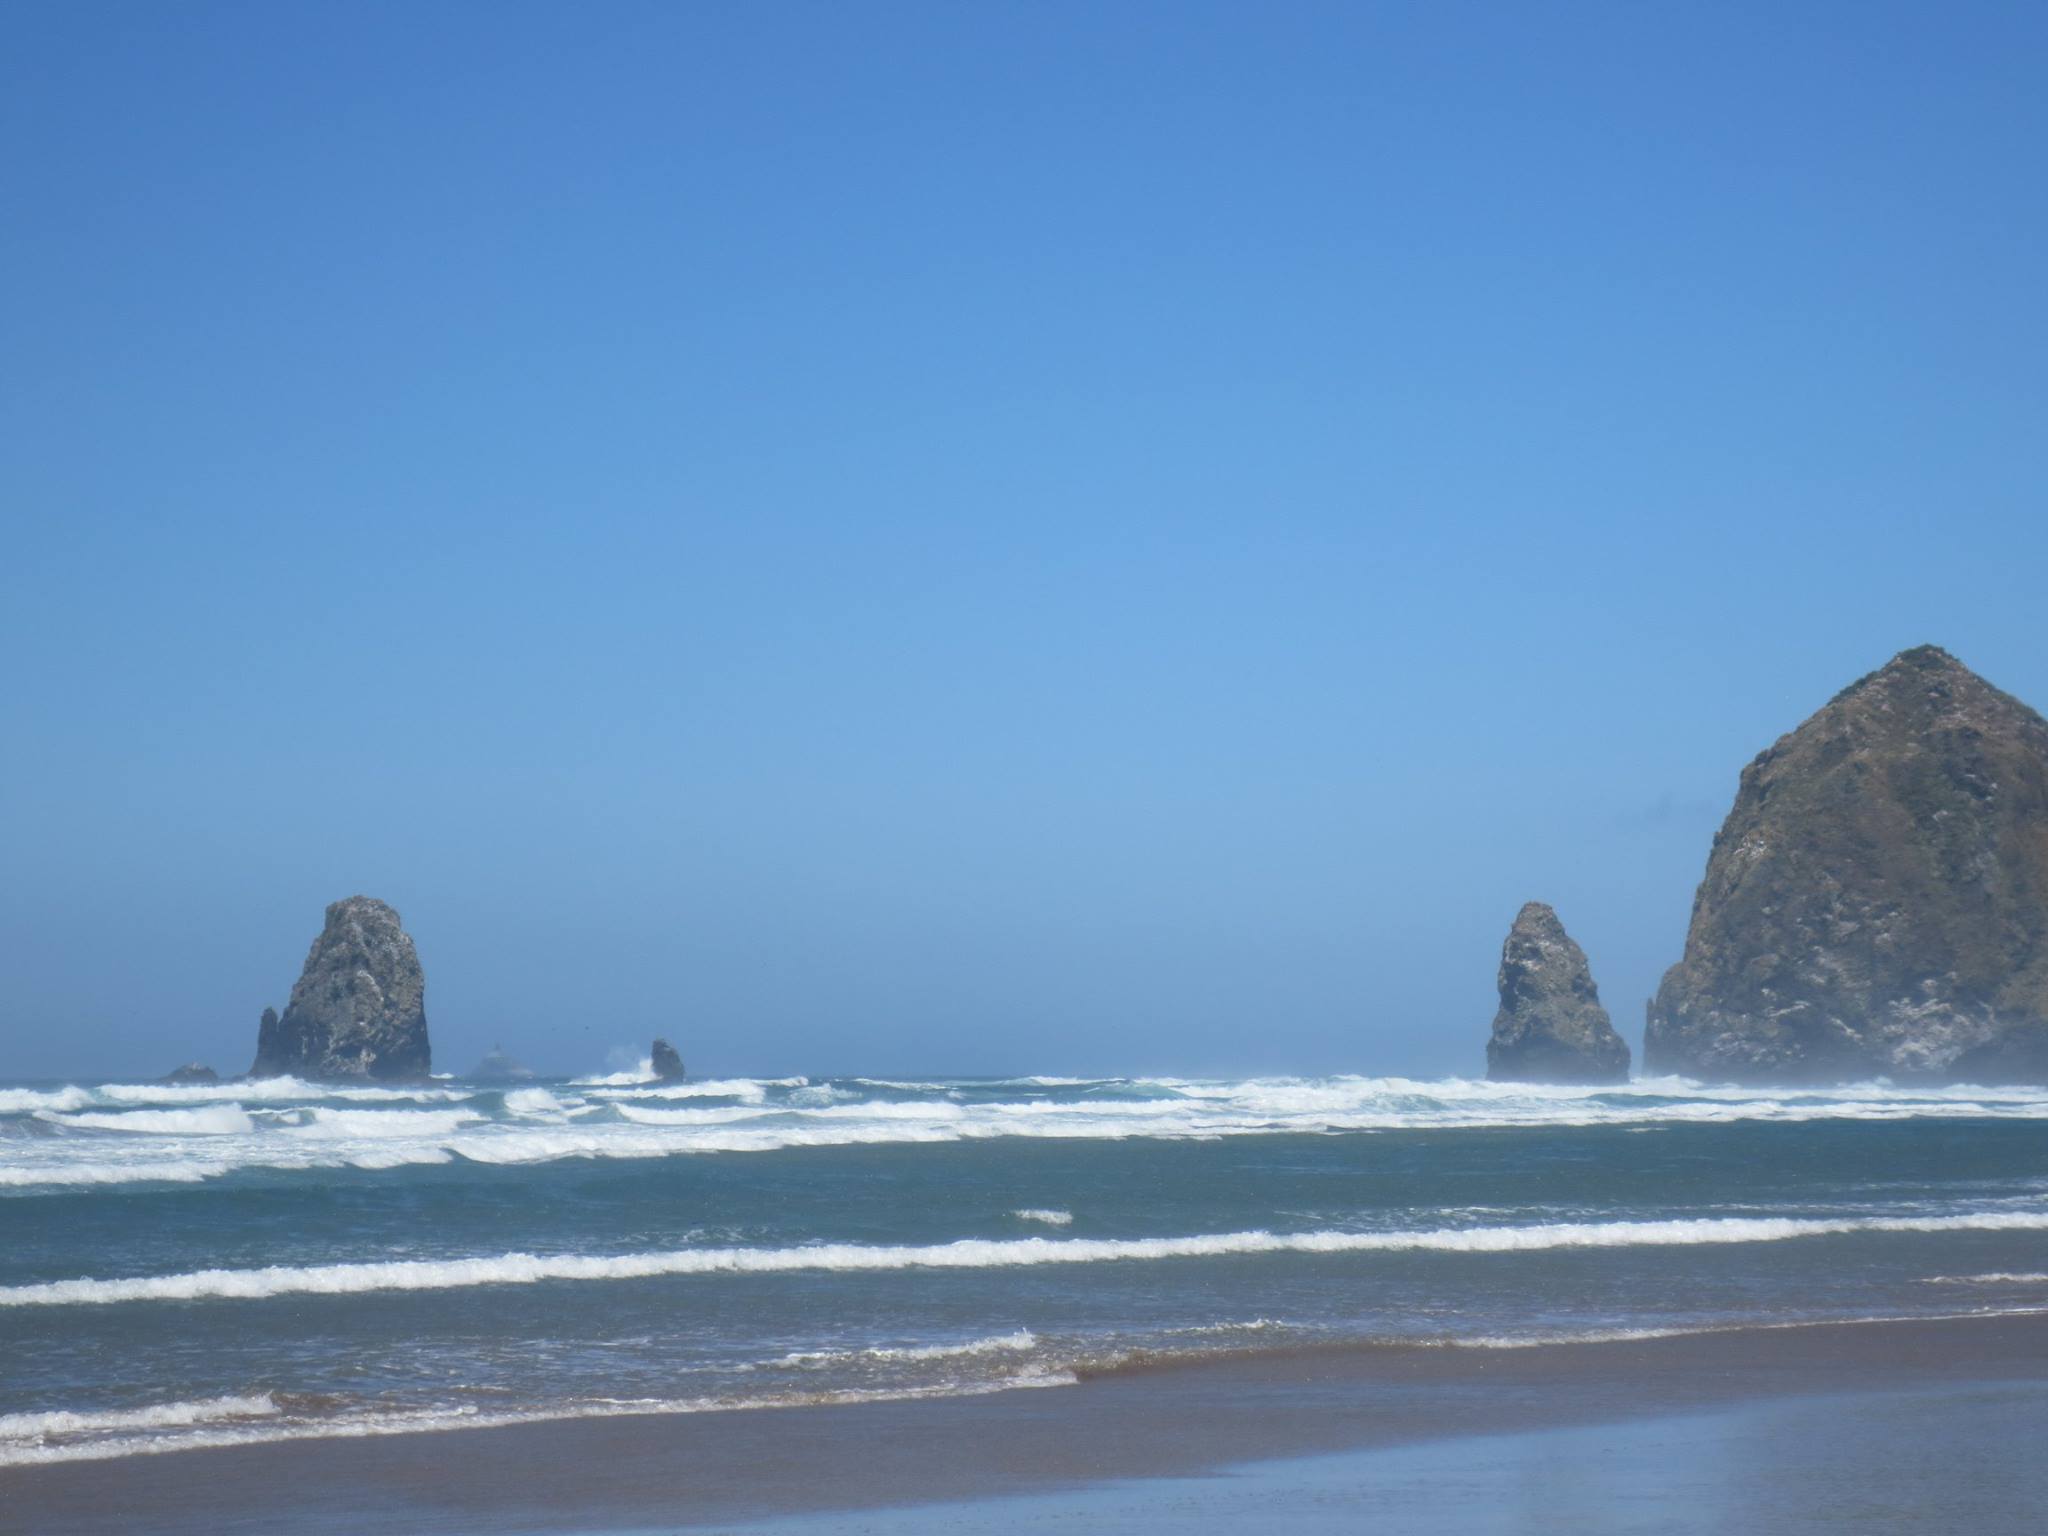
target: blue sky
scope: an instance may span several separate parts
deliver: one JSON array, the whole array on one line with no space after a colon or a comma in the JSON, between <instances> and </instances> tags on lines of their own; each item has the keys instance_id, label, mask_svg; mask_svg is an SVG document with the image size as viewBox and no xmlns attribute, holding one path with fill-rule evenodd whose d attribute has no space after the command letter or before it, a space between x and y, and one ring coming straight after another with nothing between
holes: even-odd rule
<instances>
[{"instance_id":1,"label":"blue sky","mask_svg":"<svg viewBox=\"0 0 2048 1536\"><path fill-rule=\"evenodd\" d=\"M2046 567L2048 11L1992 5L8 5L0 6L0 646L1 1076L156 1073L192 1057L239 1071L264 1004L282 1005L327 901L364 890L400 907L425 959L438 1063L464 1068L493 1043L562 1071L663 1032L703 1071L1480 1071L1501 936L1524 899L1557 904L1632 1041L1744 762L1855 676L1931 639L2038 707L2048 706L2041 575Z\"/></svg>"}]
</instances>

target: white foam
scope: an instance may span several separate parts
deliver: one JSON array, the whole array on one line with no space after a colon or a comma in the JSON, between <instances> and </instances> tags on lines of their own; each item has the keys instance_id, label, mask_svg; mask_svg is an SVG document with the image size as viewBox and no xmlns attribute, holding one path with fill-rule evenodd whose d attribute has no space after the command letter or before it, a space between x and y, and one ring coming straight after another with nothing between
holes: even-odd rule
<instances>
[{"instance_id":1,"label":"white foam","mask_svg":"<svg viewBox=\"0 0 2048 1536\"><path fill-rule=\"evenodd\" d=\"M508 1111L517 1115L559 1118L565 1114L566 1108L562 1100L546 1088L530 1087L508 1091L504 1094L503 1103Z\"/></svg>"},{"instance_id":2,"label":"white foam","mask_svg":"<svg viewBox=\"0 0 2048 1536\"><path fill-rule=\"evenodd\" d=\"M849 1080L861 1086L892 1091L928 1093L938 1092L947 1093L955 1091L950 1084L932 1081L901 1080L858 1077Z\"/></svg>"},{"instance_id":3,"label":"white foam","mask_svg":"<svg viewBox=\"0 0 2048 1536\"><path fill-rule=\"evenodd\" d=\"M37 1166L0 1166L0 1188L27 1189L111 1185L156 1181L194 1183L223 1176L232 1170L229 1163L213 1161L165 1162L153 1160L145 1163L84 1164L74 1163Z\"/></svg>"},{"instance_id":4,"label":"white foam","mask_svg":"<svg viewBox=\"0 0 2048 1536\"><path fill-rule=\"evenodd\" d=\"M94 1102L93 1094L74 1085L52 1090L9 1088L0 1088L0 1114L30 1113L41 1110L62 1111L81 1109Z\"/></svg>"},{"instance_id":5,"label":"white foam","mask_svg":"<svg viewBox=\"0 0 2048 1536\"><path fill-rule=\"evenodd\" d=\"M92 1091L108 1102L127 1104L182 1104L221 1101L260 1103L335 1100L366 1102L448 1102L470 1097L473 1090L461 1088L436 1088L413 1085L397 1086L319 1084L288 1076L189 1084L103 1084Z\"/></svg>"},{"instance_id":6,"label":"white foam","mask_svg":"<svg viewBox=\"0 0 2048 1536\"><path fill-rule=\"evenodd\" d=\"M612 1085L597 1085L608 1089L598 1096L610 1099L647 1099L732 1098L751 1104L763 1104L771 1087L805 1087L806 1079L794 1079L771 1081L748 1079L707 1079L665 1084L650 1082L626 1092Z\"/></svg>"},{"instance_id":7,"label":"white foam","mask_svg":"<svg viewBox=\"0 0 2048 1536\"><path fill-rule=\"evenodd\" d=\"M611 1106L611 1111L624 1120L637 1125L680 1126L727 1125L760 1119L760 1111L753 1107L740 1105L693 1108L657 1108L634 1103L618 1102Z\"/></svg>"},{"instance_id":8,"label":"white foam","mask_svg":"<svg viewBox=\"0 0 2048 1536\"><path fill-rule=\"evenodd\" d=\"M651 1058L643 1058L641 1066L637 1070L616 1072L596 1076L572 1079L571 1087L624 1087L642 1084L651 1084L657 1081L652 1068Z\"/></svg>"},{"instance_id":9,"label":"white foam","mask_svg":"<svg viewBox=\"0 0 2048 1536\"><path fill-rule=\"evenodd\" d=\"M107 1113L91 1112L64 1114L38 1110L37 1119L69 1127L133 1133L180 1136L222 1136L248 1133L255 1128L250 1115L236 1105L224 1104L192 1109L130 1110Z\"/></svg>"},{"instance_id":10,"label":"white foam","mask_svg":"<svg viewBox=\"0 0 2048 1536\"><path fill-rule=\"evenodd\" d=\"M993 1381L768 1395L750 1399L597 1399L514 1411L482 1412L471 1406L365 1414L309 1420L278 1418L235 1425L201 1424L180 1432L114 1436L71 1443L0 1443L0 1467L115 1458L297 1440L367 1438L598 1418L688 1414L802 1406L823 1406L985 1395L1001 1391L1075 1385L1076 1378L1066 1371L1018 1374Z\"/></svg>"},{"instance_id":11,"label":"white foam","mask_svg":"<svg viewBox=\"0 0 2048 1536\"><path fill-rule=\"evenodd\" d=\"M454 1161L454 1154L440 1147L388 1148L353 1149L342 1159L348 1166L367 1171L379 1171L405 1167L444 1164Z\"/></svg>"},{"instance_id":12,"label":"white foam","mask_svg":"<svg viewBox=\"0 0 2048 1536\"><path fill-rule=\"evenodd\" d=\"M1010 1212L1015 1219L1060 1227L1071 1225L1073 1218L1072 1213L1066 1210L1047 1208L1021 1208Z\"/></svg>"},{"instance_id":13,"label":"white foam","mask_svg":"<svg viewBox=\"0 0 2048 1536\"><path fill-rule=\"evenodd\" d=\"M1300 1325L1274 1319L1261 1317L1241 1321L1187 1326L1163 1330L1168 1336L1208 1336L1293 1330Z\"/></svg>"},{"instance_id":14,"label":"white foam","mask_svg":"<svg viewBox=\"0 0 2048 1536\"><path fill-rule=\"evenodd\" d=\"M201 1085L147 1084L0 1090L0 1115L31 1115L72 1130L125 1132L137 1154L116 1153L106 1136L27 1138L12 1143L0 1190L42 1190L216 1177L240 1169L396 1168L462 1159L519 1165L571 1158L635 1159L888 1143L928 1143L1003 1138L1119 1140L1544 1126L1646 1129L1743 1121L1958 1119L2048 1119L2048 1088L1894 1088L1876 1084L1799 1091L1708 1088L1673 1078L1594 1088L1389 1077L1258 1078L1227 1082L1184 1079L843 1080L814 1086L805 1078L731 1078L662 1085L616 1073L578 1089L527 1087L504 1093L433 1086L331 1086L285 1078Z\"/></svg>"},{"instance_id":15,"label":"white foam","mask_svg":"<svg viewBox=\"0 0 2048 1536\"><path fill-rule=\"evenodd\" d=\"M1043 1075L1030 1075L1021 1077L999 1080L1000 1082L1047 1088L1060 1087L1089 1087L1121 1080Z\"/></svg>"},{"instance_id":16,"label":"white foam","mask_svg":"<svg viewBox=\"0 0 2048 1536\"><path fill-rule=\"evenodd\" d=\"M347 1110L313 1108L305 1122L291 1129L301 1138L430 1138L450 1136L463 1126L480 1122L484 1117L473 1111L461 1109L443 1111L390 1109Z\"/></svg>"},{"instance_id":17,"label":"white foam","mask_svg":"<svg viewBox=\"0 0 2048 1536\"><path fill-rule=\"evenodd\" d=\"M0 1415L0 1449L10 1442L35 1441L113 1431L170 1428L223 1421L274 1416L279 1410L271 1395L226 1397L151 1405L145 1408L92 1411L69 1411Z\"/></svg>"},{"instance_id":18,"label":"white foam","mask_svg":"<svg viewBox=\"0 0 2048 1536\"><path fill-rule=\"evenodd\" d=\"M1839 1317L1816 1316L1774 1321L1746 1319L1671 1325L1563 1330L1532 1334L1447 1336L1419 1339L1393 1339L1382 1342L1441 1348L1492 1350L1521 1350L1548 1346L1641 1341L1733 1333L1776 1332L1975 1320L1991 1317L2038 1317L2045 1309L2030 1307L1980 1308L1958 1313L1891 1314Z\"/></svg>"},{"instance_id":19,"label":"white foam","mask_svg":"<svg viewBox=\"0 0 2048 1536\"><path fill-rule=\"evenodd\" d=\"M1008 1333L956 1343L910 1346L874 1346L857 1349L796 1352L784 1356L777 1364L792 1366L819 1366L855 1360L886 1362L920 1362L1025 1352L1035 1349L1040 1341L1027 1328Z\"/></svg>"},{"instance_id":20,"label":"white foam","mask_svg":"<svg viewBox=\"0 0 2048 1536\"><path fill-rule=\"evenodd\" d=\"M803 1272L975 1269L1272 1254L1340 1254L1373 1252L1512 1253L1549 1250L1757 1243L1849 1234L2048 1230L2048 1212L1983 1212L1951 1216L1839 1218L1730 1218L1426 1229L1407 1231L1274 1233L1262 1230L1193 1236L1122 1239L967 1239L932 1245L817 1244L780 1248L703 1248L611 1255L511 1253L487 1257L204 1270L163 1276L77 1279L0 1288L0 1307L54 1306L435 1290L562 1281L626 1280L678 1276Z\"/></svg>"},{"instance_id":21,"label":"white foam","mask_svg":"<svg viewBox=\"0 0 2048 1536\"><path fill-rule=\"evenodd\" d=\"M2048 1284L2048 1273L2034 1272L1988 1272L1979 1274L1963 1275L1947 1275L1930 1277L1923 1283L1936 1284L1964 1284L2031 1285Z\"/></svg>"}]
</instances>

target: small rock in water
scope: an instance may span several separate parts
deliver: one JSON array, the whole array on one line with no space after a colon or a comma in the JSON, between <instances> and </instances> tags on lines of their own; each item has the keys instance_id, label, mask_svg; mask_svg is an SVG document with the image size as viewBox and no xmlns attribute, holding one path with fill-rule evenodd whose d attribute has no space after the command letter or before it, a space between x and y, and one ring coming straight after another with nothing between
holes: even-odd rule
<instances>
[{"instance_id":1,"label":"small rock in water","mask_svg":"<svg viewBox=\"0 0 2048 1536\"><path fill-rule=\"evenodd\" d=\"M1505 942L1498 977L1500 1004L1486 1052L1490 1080L1583 1084L1627 1081L1631 1054L1601 1004L1584 951L1568 935L1551 906L1532 901L1521 909Z\"/></svg>"},{"instance_id":2,"label":"small rock in water","mask_svg":"<svg viewBox=\"0 0 2048 1536\"><path fill-rule=\"evenodd\" d=\"M199 1063L187 1063L175 1069L159 1081L169 1084L210 1084L219 1082L219 1074L209 1066Z\"/></svg>"},{"instance_id":3,"label":"small rock in water","mask_svg":"<svg viewBox=\"0 0 2048 1536\"><path fill-rule=\"evenodd\" d=\"M536 1077L536 1072L503 1052L502 1047L494 1046L468 1075L469 1080L477 1083L498 1084L530 1081Z\"/></svg>"},{"instance_id":4,"label":"small rock in water","mask_svg":"<svg viewBox=\"0 0 2048 1536\"><path fill-rule=\"evenodd\" d=\"M651 1067L657 1081L666 1083L683 1081L685 1077L684 1063L672 1045L665 1038L657 1038L652 1042L651 1057Z\"/></svg>"}]
</instances>

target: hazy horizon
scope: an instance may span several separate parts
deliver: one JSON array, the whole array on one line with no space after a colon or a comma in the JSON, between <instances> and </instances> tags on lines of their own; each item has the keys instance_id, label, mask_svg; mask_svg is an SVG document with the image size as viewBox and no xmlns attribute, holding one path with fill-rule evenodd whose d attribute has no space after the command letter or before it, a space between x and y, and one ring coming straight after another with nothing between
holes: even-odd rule
<instances>
[{"instance_id":1,"label":"hazy horizon","mask_svg":"<svg viewBox=\"0 0 2048 1536\"><path fill-rule=\"evenodd\" d=\"M585 976L594 990L603 985L576 955L514 961L510 951L485 952L486 974L458 974L451 987L435 957L434 934L395 901L421 952L428 977L428 1012L437 1072L465 1072L496 1046L546 1075L570 1076L625 1070L644 1059L650 1039L660 1034L681 1046L695 1076L888 1073L993 1077L1034 1072L1211 1075L1343 1072L1397 1076L1484 1076L1484 1043L1494 1007L1493 984L1501 939L1522 897L1502 911L1491 940L1482 927L1467 974L1437 976L1444 997L1470 1001L1470 1015L1448 1024L1441 1040L1411 1040L1407 1057L1396 1047L1380 1060L1371 1053L1374 1036L1402 1039L1364 1011L1370 988L1361 988L1361 1011L1352 1021L1358 1049L1346 1056L1342 1025L1331 1031L1333 1048L1295 1060L1271 1047L1191 1051L1118 1049L1119 1033L1051 1059L1035 1060L1022 1028L995 1052L971 1047L949 1059L940 1043L929 1057L892 1050L888 1041L869 1051L848 1031L838 1034L830 1017L789 1019L820 1046L807 1053L750 1047L746 1028L721 1028L716 1020L650 1013L639 1035L606 1030L596 1019L569 1017L557 1024L524 1021L509 1007L506 1027L494 1030L476 1003L508 965L518 963L537 981ZM14 1077L100 1077L117 1080L154 1077L191 1057L234 1076L254 1053L255 1019L238 1020L165 1027L158 1036L167 1046L185 1038L213 1046L161 1061L115 1061L93 1071L7 1072ZM1643 850L1681 843L1685 832L1703 830L1697 851L1701 865L1723 812L1667 795L1602 824L1589 820L1578 831L1612 848L1637 840ZM1653 964L1633 1005L1604 984L1611 971L1601 964L1597 925L1575 923L1570 913L1560 912L1592 957L1604 1000L1640 1065L1642 1005L1664 968ZM282 1010L322 916L322 902L304 924L305 940L272 970L281 978L263 1004ZM1596 899L1604 883L1619 889L1639 884L1618 868L1609 882L1598 868L1580 867L1570 884ZM473 939L465 958L475 967L474 928L463 924L460 898L452 915L430 906L428 922L449 917ZM1686 886L1669 957L1678 958L1693 893ZM279 932L291 925L282 913L251 919L252 927ZM1264 1038L1275 1028L1273 1019L1248 1017L1246 1033ZM1417 992L1428 991L1428 979L1412 973L1401 979ZM1420 942L1445 941L1416 927L1407 936ZM235 970L249 976L266 969L252 959ZM1613 918L1612 909L1591 898L1584 905ZM1463 908L1475 926L1481 918L1475 901ZM1151 1020L1154 1040L1171 1022ZM334 899L356 894L389 895L368 890L337 892ZM1296 1031L1322 1021L1292 1018ZM1526 899L1552 899L1544 891L1533 891ZM1078 1034L1072 1023L1055 1036Z\"/></svg>"},{"instance_id":2,"label":"hazy horizon","mask_svg":"<svg viewBox=\"0 0 2048 1536\"><path fill-rule=\"evenodd\" d=\"M244 1071L264 1006L283 1007L328 902L362 892L393 903L420 948L437 1070L465 1071L496 1043L541 1071L589 1073L665 1034L697 1073L1482 1073L1501 939L1525 900L1556 906L1639 1059L1643 1001L1681 950L1693 893L1743 764L1857 677L1927 641L2043 709L2044 479L2044 12L1984 5L1964 28L1908 5L1534 11L1320 5L1123 7L276 7L14 7L1 49L7 440L0 448L5 716L0 1078L154 1077L189 1059Z\"/></svg>"}]
</instances>

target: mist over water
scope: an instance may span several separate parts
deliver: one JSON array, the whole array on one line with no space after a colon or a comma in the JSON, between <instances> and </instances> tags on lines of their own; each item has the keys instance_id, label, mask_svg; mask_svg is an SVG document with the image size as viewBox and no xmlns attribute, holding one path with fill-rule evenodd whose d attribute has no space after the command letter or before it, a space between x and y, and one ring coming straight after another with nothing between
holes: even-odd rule
<instances>
[{"instance_id":1,"label":"mist over water","mask_svg":"<svg viewBox=\"0 0 2048 1536\"><path fill-rule=\"evenodd\" d=\"M460 1083L339 1088L282 1080L216 1084L21 1084L0 1088L0 1355L0 1465L153 1452L262 1439L373 1434L617 1413L726 1411L766 1405L1057 1387L1132 1360L1304 1344L1509 1348L1545 1339L2048 1307L2048 1089L1734 1090L1657 1079L1601 1090L1390 1078L726 1079L662 1085L630 1072L496 1089Z\"/></svg>"}]
</instances>

